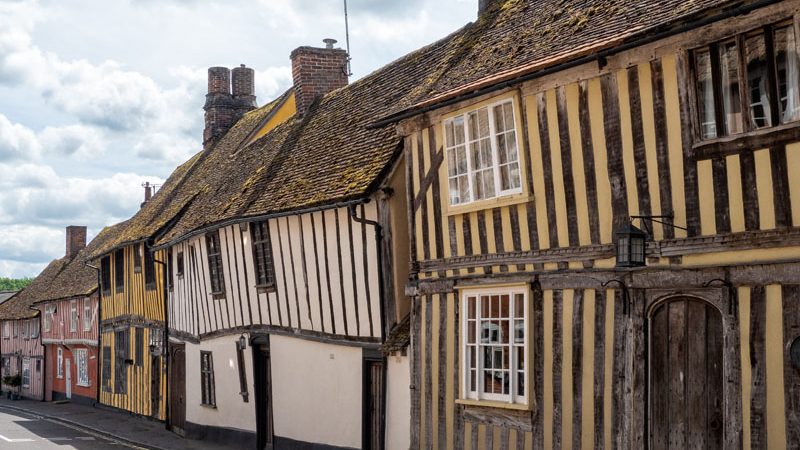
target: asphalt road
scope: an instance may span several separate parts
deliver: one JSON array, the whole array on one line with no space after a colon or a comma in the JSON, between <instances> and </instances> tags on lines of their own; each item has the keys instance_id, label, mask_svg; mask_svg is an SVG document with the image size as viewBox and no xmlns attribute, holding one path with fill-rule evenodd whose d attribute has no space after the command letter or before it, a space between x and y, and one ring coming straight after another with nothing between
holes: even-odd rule
<instances>
[{"instance_id":1,"label":"asphalt road","mask_svg":"<svg viewBox=\"0 0 800 450\"><path fill-rule=\"evenodd\" d=\"M17 450L38 450L42 449L79 450L109 449L126 450L134 447L97 435L90 434L81 430L50 420L0 407L0 449Z\"/></svg>"}]
</instances>

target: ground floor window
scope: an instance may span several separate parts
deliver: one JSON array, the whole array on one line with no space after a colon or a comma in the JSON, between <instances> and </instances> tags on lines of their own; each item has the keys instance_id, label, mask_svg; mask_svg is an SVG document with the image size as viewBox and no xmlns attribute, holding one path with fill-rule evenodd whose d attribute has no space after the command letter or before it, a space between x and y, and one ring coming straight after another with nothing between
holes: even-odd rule
<instances>
[{"instance_id":1,"label":"ground floor window","mask_svg":"<svg viewBox=\"0 0 800 450\"><path fill-rule=\"evenodd\" d=\"M22 387L26 388L30 388L30 358L23 358L22 375Z\"/></svg>"},{"instance_id":2,"label":"ground floor window","mask_svg":"<svg viewBox=\"0 0 800 450\"><path fill-rule=\"evenodd\" d=\"M63 373L63 350L60 346L57 349L57 359L56 364L57 374L57 378L63 378L64 374Z\"/></svg>"},{"instance_id":3,"label":"ground floor window","mask_svg":"<svg viewBox=\"0 0 800 450\"><path fill-rule=\"evenodd\" d=\"M111 391L111 346L104 346L102 356L102 389L107 392Z\"/></svg>"},{"instance_id":4,"label":"ground floor window","mask_svg":"<svg viewBox=\"0 0 800 450\"><path fill-rule=\"evenodd\" d=\"M463 319L462 324L462 352L464 364L462 366L462 396L467 399L497 401L523 404L527 403L528 320L528 289L524 286L517 288L491 288L463 291L462 296Z\"/></svg>"},{"instance_id":5,"label":"ground floor window","mask_svg":"<svg viewBox=\"0 0 800 450\"><path fill-rule=\"evenodd\" d=\"M212 352L201 351L201 385L202 405L216 406L215 397L215 387Z\"/></svg>"},{"instance_id":6,"label":"ground floor window","mask_svg":"<svg viewBox=\"0 0 800 450\"><path fill-rule=\"evenodd\" d=\"M88 357L86 349L77 349L74 354L77 367L77 385L82 386L88 387L89 385Z\"/></svg>"}]
</instances>

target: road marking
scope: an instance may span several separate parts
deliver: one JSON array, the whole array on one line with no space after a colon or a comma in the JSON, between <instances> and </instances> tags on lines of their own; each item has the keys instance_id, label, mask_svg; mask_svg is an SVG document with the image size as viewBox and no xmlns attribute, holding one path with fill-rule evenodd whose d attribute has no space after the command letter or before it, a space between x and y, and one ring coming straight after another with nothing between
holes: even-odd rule
<instances>
[{"instance_id":1,"label":"road marking","mask_svg":"<svg viewBox=\"0 0 800 450\"><path fill-rule=\"evenodd\" d=\"M3 441L11 443L20 442L33 442L33 439L22 438L18 439L11 439L6 437L2 435L0 435L0 439L5 440Z\"/></svg>"},{"instance_id":2,"label":"road marking","mask_svg":"<svg viewBox=\"0 0 800 450\"><path fill-rule=\"evenodd\" d=\"M86 441L91 441L95 440L95 438L90 436L83 436L81 437L77 437L74 439Z\"/></svg>"},{"instance_id":3,"label":"road marking","mask_svg":"<svg viewBox=\"0 0 800 450\"><path fill-rule=\"evenodd\" d=\"M44 438L47 440L54 441L67 441L71 440L71 438L65 437L52 437L48 438Z\"/></svg>"}]
</instances>

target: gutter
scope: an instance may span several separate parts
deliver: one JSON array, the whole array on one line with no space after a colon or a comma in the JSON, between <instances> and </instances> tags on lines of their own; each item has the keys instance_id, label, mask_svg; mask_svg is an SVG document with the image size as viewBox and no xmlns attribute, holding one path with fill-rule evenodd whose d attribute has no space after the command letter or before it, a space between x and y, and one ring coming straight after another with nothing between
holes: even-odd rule
<instances>
[{"instance_id":1,"label":"gutter","mask_svg":"<svg viewBox=\"0 0 800 450\"><path fill-rule=\"evenodd\" d=\"M437 109L477 97L521 83L571 68L596 61L601 63L608 57L636 47L644 45L732 17L747 14L757 9L779 3L784 0L761 0L751 4L725 10L719 14L697 19L679 26L650 34L654 29L644 30L638 39L634 39L618 46L604 50L534 72L521 75L502 82L463 93L442 101L433 103L416 109L407 109L367 125L367 129L376 129Z\"/></svg>"},{"instance_id":2,"label":"gutter","mask_svg":"<svg viewBox=\"0 0 800 450\"><path fill-rule=\"evenodd\" d=\"M96 271L97 275L97 284L98 304L97 327L98 336L97 339L98 343L97 350L97 365L96 370L97 374L96 383L97 390L96 397L96 403L100 403L100 394L102 389L101 382L101 369L102 365L101 361L102 353L102 332L100 324L102 317L102 300L101 269L88 263L85 263L85 266Z\"/></svg>"},{"instance_id":3,"label":"gutter","mask_svg":"<svg viewBox=\"0 0 800 450\"><path fill-rule=\"evenodd\" d=\"M240 217L220 222L200 228L152 248L154 251L164 249L195 236L200 235L212 230L245 222L260 221L275 218L306 214L331 209L335 209L368 203L370 199L368 196L346 201L306 208L246 217Z\"/></svg>"}]
</instances>

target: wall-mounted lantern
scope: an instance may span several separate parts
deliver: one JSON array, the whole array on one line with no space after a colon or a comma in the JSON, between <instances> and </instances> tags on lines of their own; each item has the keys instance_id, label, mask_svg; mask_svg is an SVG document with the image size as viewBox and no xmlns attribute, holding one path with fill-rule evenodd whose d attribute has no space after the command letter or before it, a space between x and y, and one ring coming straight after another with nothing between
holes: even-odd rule
<instances>
[{"instance_id":1,"label":"wall-mounted lantern","mask_svg":"<svg viewBox=\"0 0 800 450\"><path fill-rule=\"evenodd\" d=\"M616 267L638 267L646 265L645 258L645 248L648 235L646 233L629 222L623 229L616 232L617 241L616 242Z\"/></svg>"},{"instance_id":2,"label":"wall-mounted lantern","mask_svg":"<svg viewBox=\"0 0 800 450\"><path fill-rule=\"evenodd\" d=\"M652 233L648 224L654 222L673 228L677 228L686 231L687 228L673 224L672 222L674 215L663 215L659 216L631 216L629 222L620 230L616 231L616 267L622 268L639 267L646 266L646 243ZM640 229L633 225L634 219L639 219L645 230Z\"/></svg>"},{"instance_id":3,"label":"wall-mounted lantern","mask_svg":"<svg viewBox=\"0 0 800 450\"><path fill-rule=\"evenodd\" d=\"M243 333L238 340L237 343L237 348L241 350L245 350L247 343L246 338Z\"/></svg>"}]
</instances>

